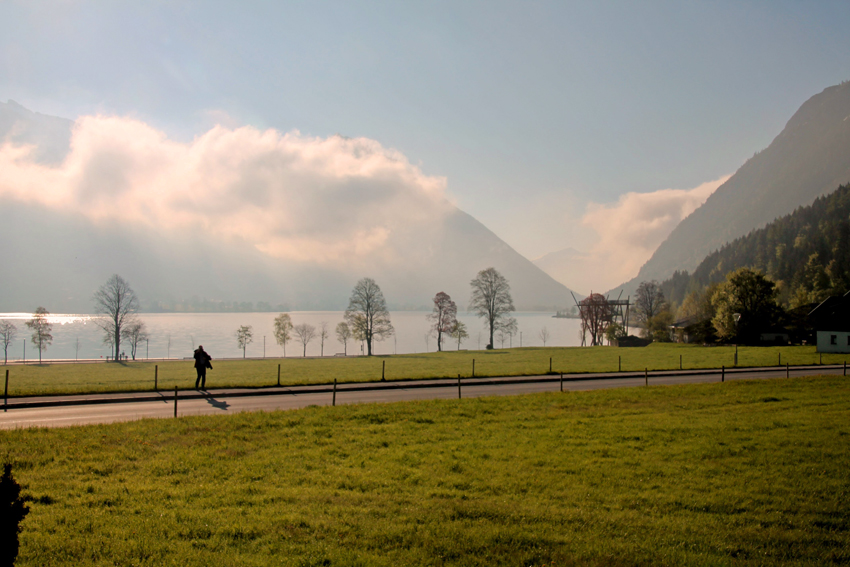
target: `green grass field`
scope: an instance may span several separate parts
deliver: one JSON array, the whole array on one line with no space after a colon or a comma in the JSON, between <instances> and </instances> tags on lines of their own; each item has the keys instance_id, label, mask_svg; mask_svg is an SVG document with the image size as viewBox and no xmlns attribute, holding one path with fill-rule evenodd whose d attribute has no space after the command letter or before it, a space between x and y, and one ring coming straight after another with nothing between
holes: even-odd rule
<instances>
[{"instance_id":1,"label":"green grass field","mask_svg":"<svg viewBox=\"0 0 850 567\"><path fill-rule=\"evenodd\" d=\"M476 376L533 375L548 373L550 357L553 372L575 373L617 371L619 366L624 371L678 369L681 362L684 369L732 367L735 347L705 347L693 345L654 344L644 348L580 347L562 348L524 348L366 357L258 359L213 361L214 369L208 372L207 388L274 386L277 382L278 363L281 365L281 383L287 385L302 384L380 380L383 370L387 380L398 380L471 376L474 359ZM91 392L140 391L154 389L155 363L129 362L130 363L51 364L10 365L9 396L21 396ZM758 366L784 364L817 364L821 359L813 346L791 347L739 347L739 366ZM195 377L193 361L157 362L159 389L193 388ZM842 363L848 355L823 355L823 364Z\"/></svg>"},{"instance_id":2,"label":"green grass field","mask_svg":"<svg viewBox=\"0 0 850 567\"><path fill-rule=\"evenodd\" d=\"M19 566L142 565L388 565L836 565L850 562L850 381L840 376L458 400L348 406L216 417L191 417L72 428L0 431L1 456L14 462L13 473L33 499L24 526Z\"/></svg>"}]
</instances>

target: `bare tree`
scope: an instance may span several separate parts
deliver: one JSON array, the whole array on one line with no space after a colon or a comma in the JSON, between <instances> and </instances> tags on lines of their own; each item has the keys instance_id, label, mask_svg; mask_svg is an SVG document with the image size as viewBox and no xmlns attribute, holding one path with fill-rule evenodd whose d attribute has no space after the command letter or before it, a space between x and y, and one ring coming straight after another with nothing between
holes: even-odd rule
<instances>
[{"instance_id":1,"label":"bare tree","mask_svg":"<svg viewBox=\"0 0 850 567\"><path fill-rule=\"evenodd\" d=\"M243 359L246 358L246 351L247 345L253 342L253 330L252 326L248 325L249 326L240 326L235 333L235 338L236 336L238 346L243 349Z\"/></svg>"},{"instance_id":2,"label":"bare tree","mask_svg":"<svg viewBox=\"0 0 850 567\"><path fill-rule=\"evenodd\" d=\"M442 351L442 333L451 333L453 325L456 321L457 307L455 303L447 293L443 292L439 292L433 299L434 306L433 311L428 317L432 322L432 330L436 336L438 351Z\"/></svg>"},{"instance_id":3,"label":"bare tree","mask_svg":"<svg viewBox=\"0 0 850 567\"><path fill-rule=\"evenodd\" d=\"M306 347L311 340L316 337L316 328L312 325L306 323L295 325L293 330L295 337L303 344L303 356L306 357Z\"/></svg>"},{"instance_id":4,"label":"bare tree","mask_svg":"<svg viewBox=\"0 0 850 567\"><path fill-rule=\"evenodd\" d=\"M498 328L499 321L515 310L510 293L510 287L507 280L493 267L481 271L470 283L472 290L469 309L484 319L489 329L489 348L493 348L493 337Z\"/></svg>"},{"instance_id":5,"label":"bare tree","mask_svg":"<svg viewBox=\"0 0 850 567\"><path fill-rule=\"evenodd\" d=\"M47 319L49 313L45 308L40 306L36 310L31 320L25 324L33 331L31 341L35 345L39 352L39 364L42 360L42 353L52 342L53 338L51 333L52 326Z\"/></svg>"},{"instance_id":6,"label":"bare tree","mask_svg":"<svg viewBox=\"0 0 850 567\"><path fill-rule=\"evenodd\" d=\"M344 320L336 325L336 336L339 342L343 344L344 348L344 353L347 357L347 341L351 339L353 335L351 330L348 324Z\"/></svg>"},{"instance_id":7,"label":"bare tree","mask_svg":"<svg viewBox=\"0 0 850 567\"><path fill-rule=\"evenodd\" d=\"M644 335L648 335L652 320L656 316L668 308L663 292L660 285L656 280L642 282L637 289L635 303L635 308L636 317L638 322L644 330Z\"/></svg>"},{"instance_id":8,"label":"bare tree","mask_svg":"<svg viewBox=\"0 0 850 567\"><path fill-rule=\"evenodd\" d=\"M320 356L323 356L323 349L325 340L329 337L328 322L322 321L319 328L318 332L318 336L320 340Z\"/></svg>"},{"instance_id":9,"label":"bare tree","mask_svg":"<svg viewBox=\"0 0 850 567\"><path fill-rule=\"evenodd\" d=\"M144 322L137 319L127 325L122 330L122 335L125 341L129 343L131 352L131 357L134 362L136 358L137 348L140 343L148 340L149 336ZM194 339L193 341L193 350L194 348Z\"/></svg>"},{"instance_id":10,"label":"bare tree","mask_svg":"<svg viewBox=\"0 0 850 567\"><path fill-rule=\"evenodd\" d=\"M469 338L469 336L466 325L462 322L458 320L455 320L455 323L452 328L451 333L451 337L458 341L458 350L460 350L461 343L464 339Z\"/></svg>"},{"instance_id":11,"label":"bare tree","mask_svg":"<svg viewBox=\"0 0 850 567\"><path fill-rule=\"evenodd\" d=\"M345 313L345 319L350 327L355 338L365 342L367 346L367 354L371 357L373 341L380 341L393 335L394 331L384 297L379 287L372 278L363 278L357 282L352 292L348 308Z\"/></svg>"},{"instance_id":12,"label":"bare tree","mask_svg":"<svg viewBox=\"0 0 850 567\"><path fill-rule=\"evenodd\" d=\"M120 347L123 329L128 325L135 322L135 315L138 310L138 300L135 293L129 285L121 276L114 274L94 293L95 312L103 317L95 319L95 323L102 328L105 334L104 343L111 345L114 349L113 361L118 361L120 357Z\"/></svg>"},{"instance_id":13,"label":"bare tree","mask_svg":"<svg viewBox=\"0 0 850 567\"><path fill-rule=\"evenodd\" d=\"M504 336L508 337L509 341L509 346L512 347L512 338L518 331L518 325L516 319L512 317L505 317L498 321L497 326L499 334L502 339L502 344L504 341Z\"/></svg>"},{"instance_id":14,"label":"bare tree","mask_svg":"<svg viewBox=\"0 0 850 567\"><path fill-rule=\"evenodd\" d=\"M280 313L274 320L274 335L277 343L283 347L284 357L286 357L286 344L291 338L291 333L293 329L293 324L290 315L287 313Z\"/></svg>"},{"instance_id":15,"label":"bare tree","mask_svg":"<svg viewBox=\"0 0 850 567\"><path fill-rule=\"evenodd\" d=\"M550 338L550 333L547 328L548 327L544 326L539 333L539 337L540 337L543 343L544 348L545 347Z\"/></svg>"},{"instance_id":16,"label":"bare tree","mask_svg":"<svg viewBox=\"0 0 850 567\"><path fill-rule=\"evenodd\" d=\"M2 343L4 350L4 364L7 364L8 360L8 348L14 340L17 334L17 327L12 322L3 320L4 321L0 321L0 343Z\"/></svg>"}]
</instances>

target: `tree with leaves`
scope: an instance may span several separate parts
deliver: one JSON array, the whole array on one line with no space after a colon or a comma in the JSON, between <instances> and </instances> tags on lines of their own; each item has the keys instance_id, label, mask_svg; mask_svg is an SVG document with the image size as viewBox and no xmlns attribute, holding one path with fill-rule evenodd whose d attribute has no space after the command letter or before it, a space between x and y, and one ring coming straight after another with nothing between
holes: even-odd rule
<instances>
[{"instance_id":1,"label":"tree with leaves","mask_svg":"<svg viewBox=\"0 0 850 567\"><path fill-rule=\"evenodd\" d=\"M235 333L235 338L236 336L238 346L243 350L243 359L246 358L246 351L247 345L253 342L253 329L251 325L245 326L244 325L239 327Z\"/></svg>"},{"instance_id":2,"label":"tree with leaves","mask_svg":"<svg viewBox=\"0 0 850 567\"><path fill-rule=\"evenodd\" d=\"M316 337L316 330L315 326L306 323L302 323L294 326L293 332L295 336L303 346L303 356L306 357L306 350L308 343Z\"/></svg>"},{"instance_id":3,"label":"tree with leaves","mask_svg":"<svg viewBox=\"0 0 850 567\"><path fill-rule=\"evenodd\" d=\"M450 296L444 292L439 292L433 299L434 306L432 313L428 317L432 324L432 331L436 335L438 351L442 351L442 336L444 333L449 334L456 320L457 312L457 306Z\"/></svg>"},{"instance_id":4,"label":"tree with leaves","mask_svg":"<svg viewBox=\"0 0 850 567\"><path fill-rule=\"evenodd\" d=\"M456 320L450 332L450 336L457 341L457 348L459 351L463 340L470 337L469 336L466 325L462 321Z\"/></svg>"},{"instance_id":5,"label":"tree with leaves","mask_svg":"<svg viewBox=\"0 0 850 567\"><path fill-rule=\"evenodd\" d=\"M394 331L384 297L379 287L372 278L363 278L357 282L352 292L347 310L344 316L355 338L366 343L368 356L372 356L373 346L373 341L380 341L393 335Z\"/></svg>"},{"instance_id":6,"label":"tree with leaves","mask_svg":"<svg viewBox=\"0 0 850 567\"><path fill-rule=\"evenodd\" d=\"M510 287L507 280L495 268L491 267L480 271L470 283L472 290L469 309L485 320L485 323L489 329L489 349L493 348L494 335L499 329L499 322L515 310L510 293Z\"/></svg>"},{"instance_id":7,"label":"tree with leaves","mask_svg":"<svg viewBox=\"0 0 850 567\"><path fill-rule=\"evenodd\" d=\"M14 340L17 334L17 327L10 321L2 320L0 323L0 341L4 349L4 364L7 364L8 360L8 348Z\"/></svg>"},{"instance_id":8,"label":"tree with leaves","mask_svg":"<svg viewBox=\"0 0 850 567\"><path fill-rule=\"evenodd\" d=\"M124 339L130 346L132 360L136 360L137 347L143 342L148 340L149 336L144 322L137 319L127 325L126 324L122 330L122 335Z\"/></svg>"},{"instance_id":9,"label":"tree with leaves","mask_svg":"<svg viewBox=\"0 0 850 567\"><path fill-rule=\"evenodd\" d=\"M724 340L748 343L754 343L758 341L761 330L774 324L779 318L780 310L776 302L776 284L759 271L743 267L728 274L725 282L718 286L712 298L712 303L715 309L715 315L712 321L719 337Z\"/></svg>"},{"instance_id":10,"label":"tree with leaves","mask_svg":"<svg viewBox=\"0 0 850 567\"><path fill-rule=\"evenodd\" d=\"M627 335L624 328L621 324L617 323L612 323L607 326L604 334L606 339L610 345Z\"/></svg>"},{"instance_id":11,"label":"tree with leaves","mask_svg":"<svg viewBox=\"0 0 850 567\"><path fill-rule=\"evenodd\" d=\"M274 320L274 335L277 343L283 347L284 357L286 357L286 345L289 340L291 340L291 333L293 329L293 324L290 315L287 313L280 313Z\"/></svg>"},{"instance_id":12,"label":"tree with leaves","mask_svg":"<svg viewBox=\"0 0 850 567\"><path fill-rule=\"evenodd\" d=\"M111 345L114 349L113 361L118 361L120 357L120 347L123 329L136 321L135 316L139 308L138 300L135 293L126 281L120 275L114 274L94 293L95 312L103 317L96 318L95 322L105 333L104 343Z\"/></svg>"},{"instance_id":13,"label":"tree with leaves","mask_svg":"<svg viewBox=\"0 0 850 567\"><path fill-rule=\"evenodd\" d=\"M602 346L604 334L607 328L613 321L613 310L606 297L598 293L592 293L579 302L579 311L581 319L581 326L582 346L586 345L586 334L590 332L591 342L590 346Z\"/></svg>"},{"instance_id":14,"label":"tree with leaves","mask_svg":"<svg viewBox=\"0 0 850 567\"><path fill-rule=\"evenodd\" d=\"M48 320L49 313L45 308L40 306L36 310L31 320L25 324L32 330L32 335L31 340L34 346L38 349L39 355L39 364L42 360L42 354L48 345L52 344L52 325Z\"/></svg>"},{"instance_id":15,"label":"tree with leaves","mask_svg":"<svg viewBox=\"0 0 850 567\"><path fill-rule=\"evenodd\" d=\"M347 341L351 339L353 335L351 329L345 321L341 321L336 327L336 336L339 342L343 344L344 348L344 355L348 356L347 355Z\"/></svg>"}]
</instances>

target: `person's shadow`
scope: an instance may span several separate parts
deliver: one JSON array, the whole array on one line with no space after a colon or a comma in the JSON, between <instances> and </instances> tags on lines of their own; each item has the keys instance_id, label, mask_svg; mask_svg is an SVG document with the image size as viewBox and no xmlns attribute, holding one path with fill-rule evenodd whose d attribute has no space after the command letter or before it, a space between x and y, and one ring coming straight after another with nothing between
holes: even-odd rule
<instances>
[{"instance_id":1,"label":"person's shadow","mask_svg":"<svg viewBox=\"0 0 850 567\"><path fill-rule=\"evenodd\" d=\"M204 399L212 406L223 411L225 411L229 408L229 404L223 400L220 401L215 399L212 395L206 395L205 393Z\"/></svg>"}]
</instances>

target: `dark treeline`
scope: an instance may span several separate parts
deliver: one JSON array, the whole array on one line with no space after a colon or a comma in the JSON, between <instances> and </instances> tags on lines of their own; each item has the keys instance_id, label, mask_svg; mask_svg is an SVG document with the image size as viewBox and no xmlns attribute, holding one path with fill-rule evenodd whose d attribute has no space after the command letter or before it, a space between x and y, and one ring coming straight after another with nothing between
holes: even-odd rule
<instances>
[{"instance_id":1,"label":"dark treeline","mask_svg":"<svg viewBox=\"0 0 850 567\"><path fill-rule=\"evenodd\" d=\"M850 185L845 185L828 195L820 197L810 206L799 208L792 213L729 243L706 257L692 274L676 271L672 277L660 284L665 296L674 308L680 306L688 295L723 281L728 273L744 266L761 271L777 284L778 302L788 308L792 308L821 301L831 295L843 294L850 289Z\"/></svg>"},{"instance_id":2,"label":"dark treeline","mask_svg":"<svg viewBox=\"0 0 850 567\"><path fill-rule=\"evenodd\" d=\"M262 301L255 303L251 302L223 301L193 298L187 300L173 301L151 301L142 305L141 311L149 313L235 313L288 311L289 307L282 304L274 305Z\"/></svg>"}]
</instances>

